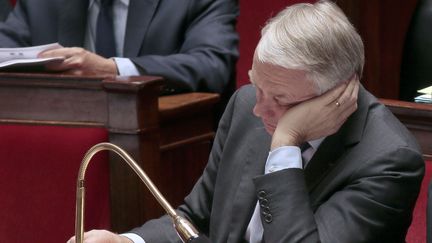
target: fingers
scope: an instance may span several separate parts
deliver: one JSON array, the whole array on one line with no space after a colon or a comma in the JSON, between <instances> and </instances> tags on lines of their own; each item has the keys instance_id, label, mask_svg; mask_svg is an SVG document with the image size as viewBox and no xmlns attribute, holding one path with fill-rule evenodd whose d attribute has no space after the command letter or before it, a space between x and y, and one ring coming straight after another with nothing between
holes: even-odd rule
<instances>
[{"instance_id":1,"label":"fingers","mask_svg":"<svg viewBox=\"0 0 432 243\"><path fill-rule=\"evenodd\" d=\"M61 48L49 50L42 52L37 56L40 57L44 58L49 57L60 57L69 58L73 56L85 54L83 53L87 52L85 49L77 47L72 47L70 48Z\"/></svg>"},{"instance_id":2,"label":"fingers","mask_svg":"<svg viewBox=\"0 0 432 243\"><path fill-rule=\"evenodd\" d=\"M359 87L360 86L358 78L355 76L348 84L347 88L345 90L339 98L337 102L339 102L339 107L337 107L339 112L338 115L340 117L342 125L351 114L357 110L357 103Z\"/></svg>"},{"instance_id":3,"label":"fingers","mask_svg":"<svg viewBox=\"0 0 432 243\"><path fill-rule=\"evenodd\" d=\"M327 117L327 119L321 123L326 125L322 127L328 126L324 131L329 135L337 131L345 122L348 118L357 108L357 102L359 86L359 82L357 76L356 75L348 82L344 82L328 92L322 96L325 101L327 105L326 105L319 111Z\"/></svg>"},{"instance_id":4,"label":"fingers","mask_svg":"<svg viewBox=\"0 0 432 243\"><path fill-rule=\"evenodd\" d=\"M339 98L347 88L347 83L342 83L340 84L331 90L316 98L318 100L324 104L327 105L335 106L335 105Z\"/></svg>"},{"instance_id":5,"label":"fingers","mask_svg":"<svg viewBox=\"0 0 432 243\"><path fill-rule=\"evenodd\" d=\"M70 238L66 243L75 243L75 236L74 236Z\"/></svg>"},{"instance_id":6,"label":"fingers","mask_svg":"<svg viewBox=\"0 0 432 243\"><path fill-rule=\"evenodd\" d=\"M70 48L62 48L50 50L44 52L39 55L39 57L64 57L64 61L56 63L51 63L45 66L47 69L53 71L67 71L72 74L93 73L104 74L117 75L117 65L113 59L107 59L96 54L88 51L82 48L76 47Z\"/></svg>"},{"instance_id":7,"label":"fingers","mask_svg":"<svg viewBox=\"0 0 432 243\"><path fill-rule=\"evenodd\" d=\"M63 57L64 59L63 61L54 63L47 64L46 67L48 70L55 71L63 71L72 69L77 68L79 68L80 59L79 61L80 56L82 56L85 51L85 50L81 48L77 48L73 47L75 48L62 48L50 50L45 51L39 54L39 57L43 58L54 57Z\"/></svg>"},{"instance_id":8,"label":"fingers","mask_svg":"<svg viewBox=\"0 0 432 243\"><path fill-rule=\"evenodd\" d=\"M352 79L348 84L347 88L345 90L339 98L338 101L340 104L342 109L340 110L345 110L346 108L355 107L356 109L357 105L357 100L358 96L359 86L360 85L358 79Z\"/></svg>"},{"instance_id":9,"label":"fingers","mask_svg":"<svg viewBox=\"0 0 432 243\"><path fill-rule=\"evenodd\" d=\"M60 62L46 64L45 66L47 70L56 71L64 71L72 69L71 65L67 62L67 59Z\"/></svg>"},{"instance_id":10,"label":"fingers","mask_svg":"<svg viewBox=\"0 0 432 243\"><path fill-rule=\"evenodd\" d=\"M357 75L354 75L352 79L351 80L347 82L343 82L334 88L320 96L316 99L331 107L344 105L345 104L352 105L354 100L355 102L357 99L358 90L359 86L359 83Z\"/></svg>"},{"instance_id":11,"label":"fingers","mask_svg":"<svg viewBox=\"0 0 432 243\"><path fill-rule=\"evenodd\" d=\"M355 81L356 84L354 89L352 95L356 95L354 96L358 97L358 93L360 85L360 80L359 82L357 75Z\"/></svg>"},{"instance_id":12,"label":"fingers","mask_svg":"<svg viewBox=\"0 0 432 243\"><path fill-rule=\"evenodd\" d=\"M75 47L71 48L63 48L45 51L38 56L43 57L64 57L64 60L61 62L47 64L46 66L47 69L53 71L60 71L77 70L82 71L82 69L85 69L86 63L92 53L82 48Z\"/></svg>"},{"instance_id":13,"label":"fingers","mask_svg":"<svg viewBox=\"0 0 432 243\"><path fill-rule=\"evenodd\" d=\"M351 105L357 101L357 97L359 84L358 80L355 75L355 77L349 81L344 91L338 98L336 102L337 102L340 104L344 104Z\"/></svg>"}]
</instances>

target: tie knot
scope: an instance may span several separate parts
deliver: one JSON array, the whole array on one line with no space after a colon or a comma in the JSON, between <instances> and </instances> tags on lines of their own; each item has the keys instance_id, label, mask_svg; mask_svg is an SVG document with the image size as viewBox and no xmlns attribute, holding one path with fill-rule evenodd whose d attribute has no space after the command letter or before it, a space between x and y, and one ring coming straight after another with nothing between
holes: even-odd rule
<instances>
[{"instance_id":1,"label":"tie knot","mask_svg":"<svg viewBox=\"0 0 432 243\"><path fill-rule=\"evenodd\" d=\"M306 143L303 143L299 146L301 151L301 153L302 153L311 147L309 143L308 142L304 142Z\"/></svg>"}]
</instances>

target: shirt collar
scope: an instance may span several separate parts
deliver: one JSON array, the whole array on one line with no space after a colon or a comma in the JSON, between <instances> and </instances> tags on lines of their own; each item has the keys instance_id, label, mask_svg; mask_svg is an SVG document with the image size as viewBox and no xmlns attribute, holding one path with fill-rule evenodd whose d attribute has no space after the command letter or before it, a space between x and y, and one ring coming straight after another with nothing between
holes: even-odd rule
<instances>
[{"instance_id":1,"label":"shirt collar","mask_svg":"<svg viewBox=\"0 0 432 243\"><path fill-rule=\"evenodd\" d=\"M130 0L117 0L120 2L124 5L127 6L129 6Z\"/></svg>"},{"instance_id":2,"label":"shirt collar","mask_svg":"<svg viewBox=\"0 0 432 243\"><path fill-rule=\"evenodd\" d=\"M312 148L313 148L316 152L323 141L326 137L323 137L321 138L309 141L308 142Z\"/></svg>"}]
</instances>

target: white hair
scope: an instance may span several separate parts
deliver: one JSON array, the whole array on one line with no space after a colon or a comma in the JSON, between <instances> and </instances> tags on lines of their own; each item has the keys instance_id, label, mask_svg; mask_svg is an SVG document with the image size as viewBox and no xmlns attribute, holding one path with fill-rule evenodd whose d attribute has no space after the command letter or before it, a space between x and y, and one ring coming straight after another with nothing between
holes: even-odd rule
<instances>
[{"instance_id":1,"label":"white hair","mask_svg":"<svg viewBox=\"0 0 432 243\"><path fill-rule=\"evenodd\" d=\"M303 3L290 6L286 8L268 22L262 30L262 36L256 49L256 55L259 61L281 66L285 68L305 70L308 74L308 78L315 82L318 89L319 94L323 93L356 74L360 78L363 70L364 60L364 50L363 43L360 36L339 7L334 3L327 1L320 1L314 4Z\"/></svg>"}]
</instances>

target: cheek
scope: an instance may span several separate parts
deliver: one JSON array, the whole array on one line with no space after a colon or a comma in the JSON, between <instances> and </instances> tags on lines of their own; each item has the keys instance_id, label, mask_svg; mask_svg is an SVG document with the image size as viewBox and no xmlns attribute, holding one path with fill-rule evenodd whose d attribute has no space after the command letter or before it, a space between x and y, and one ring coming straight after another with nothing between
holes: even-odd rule
<instances>
[{"instance_id":1,"label":"cheek","mask_svg":"<svg viewBox=\"0 0 432 243\"><path fill-rule=\"evenodd\" d=\"M267 122L274 126L277 126L278 122L285 113L288 110L284 107L277 106L273 106L272 108L268 110L262 118Z\"/></svg>"},{"instance_id":2,"label":"cheek","mask_svg":"<svg viewBox=\"0 0 432 243\"><path fill-rule=\"evenodd\" d=\"M274 122L277 123L286 112L288 109L289 108L282 107L278 107L274 109Z\"/></svg>"}]
</instances>

